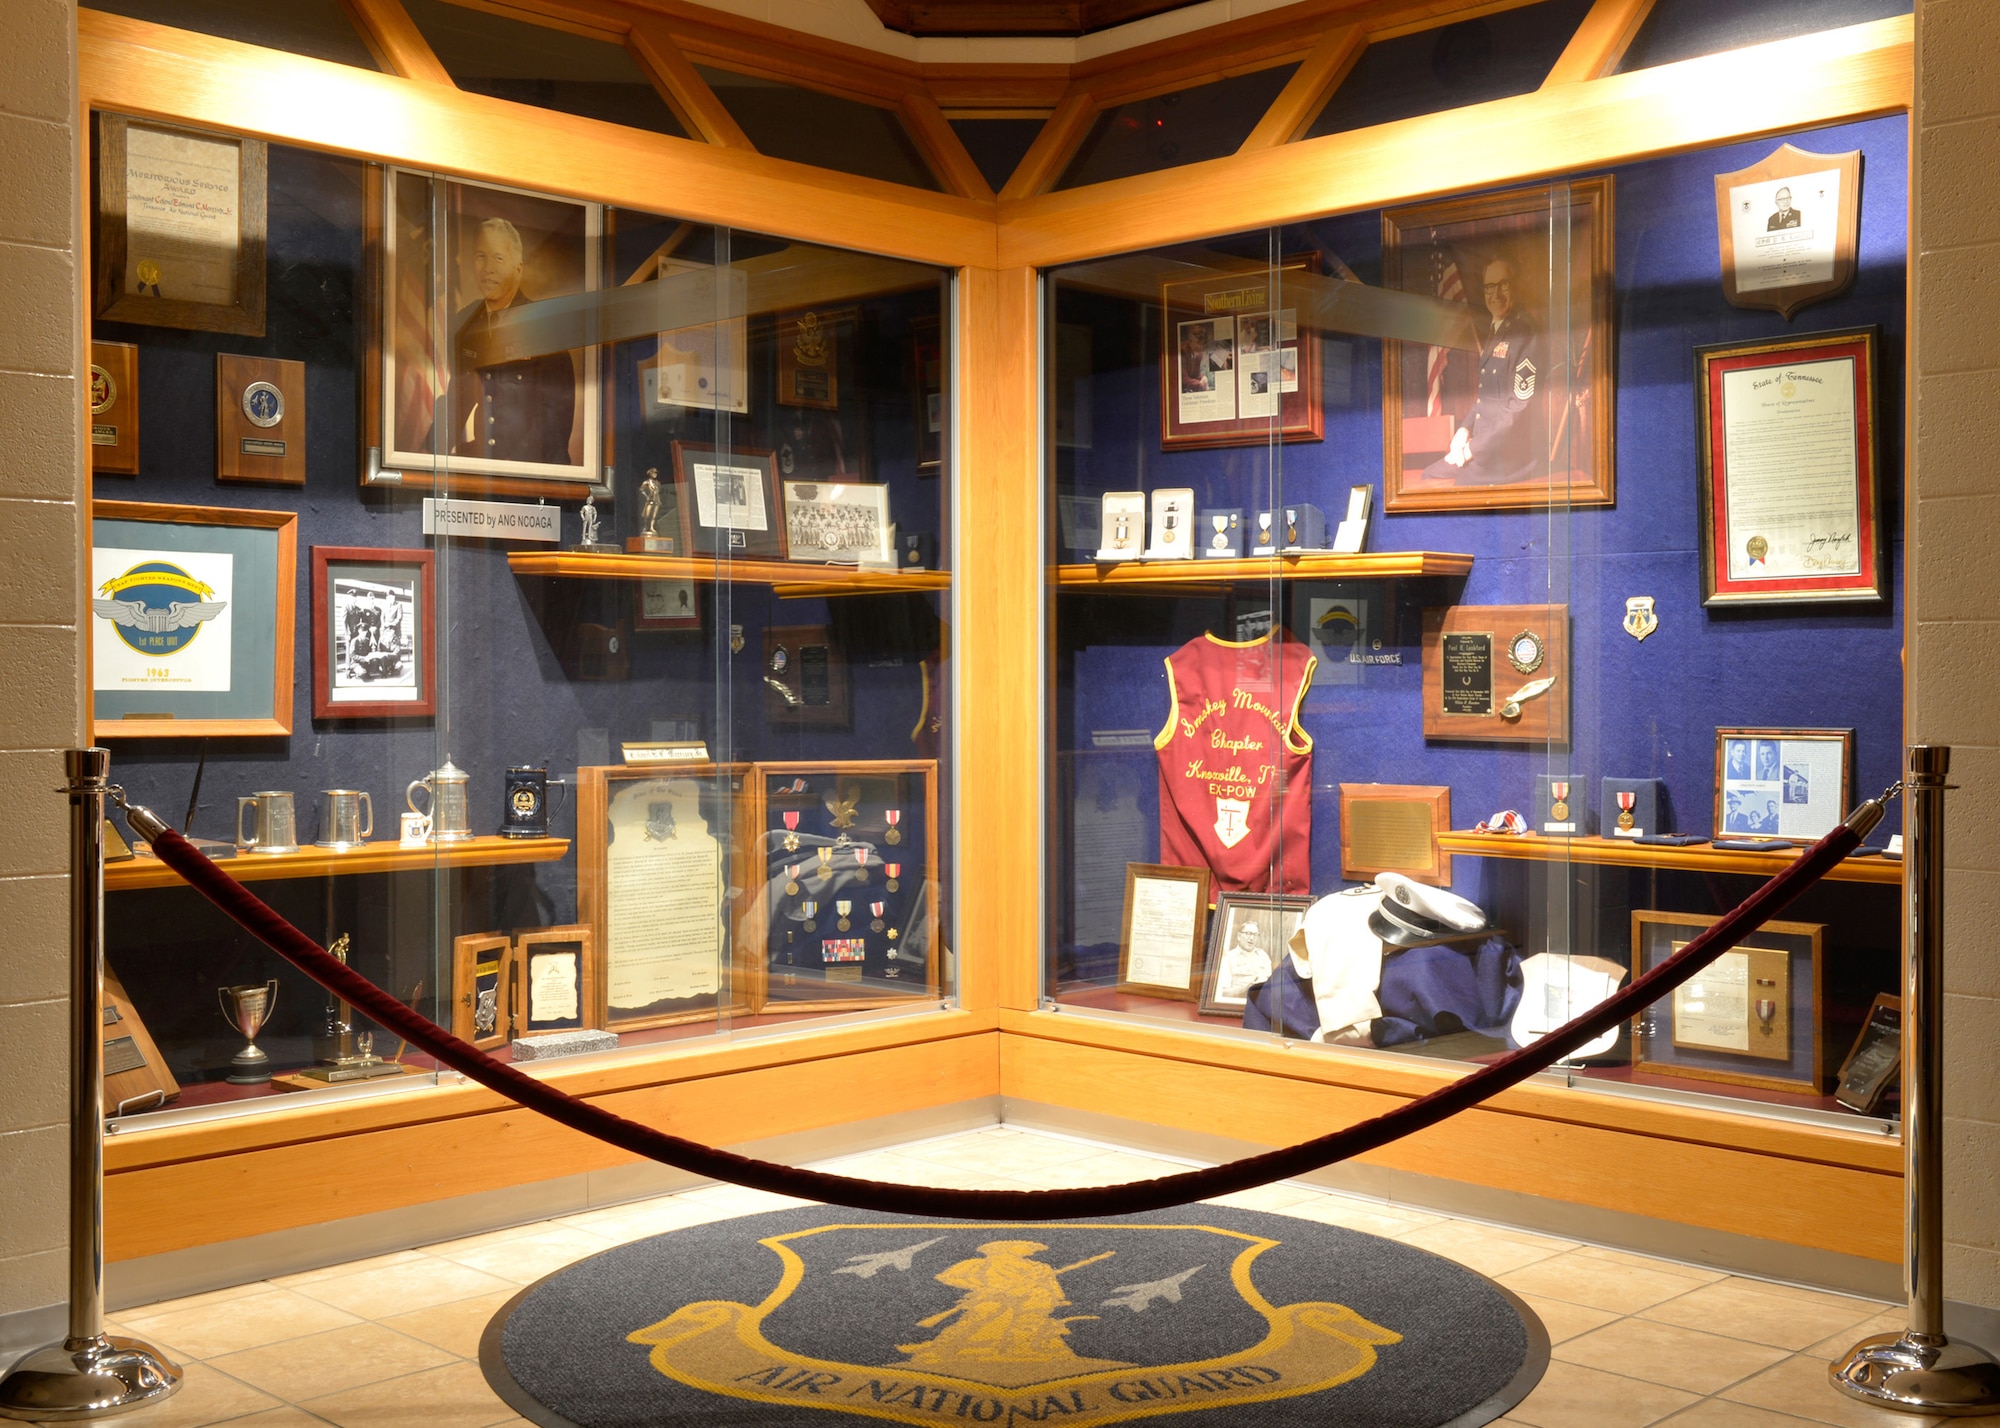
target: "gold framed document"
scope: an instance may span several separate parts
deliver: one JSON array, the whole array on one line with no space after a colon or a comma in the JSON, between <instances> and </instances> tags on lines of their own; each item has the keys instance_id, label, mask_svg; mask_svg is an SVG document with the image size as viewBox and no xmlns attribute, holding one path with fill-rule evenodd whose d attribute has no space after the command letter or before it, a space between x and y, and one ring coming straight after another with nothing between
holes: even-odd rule
<instances>
[{"instance_id":1,"label":"gold framed document","mask_svg":"<svg viewBox=\"0 0 2000 1428\"><path fill-rule=\"evenodd\" d=\"M266 296L267 150L264 141L104 113L96 123L94 313L98 319L253 336L264 335Z\"/></svg>"},{"instance_id":2,"label":"gold framed document","mask_svg":"<svg viewBox=\"0 0 2000 1428\"><path fill-rule=\"evenodd\" d=\"M1817 155L1786 143L1749 168L1714 176L1722 283L1726 300L1737 307L1773 310L1788 319L1802 306L1834 296L1852 284L1856 274L1862 152Z\"/></svg>"},{"instance_id":3,"label":"gold framed document","mask_svg":"<svg viewBox=\"0 0 2000 1428\"><path fill-rule=\"evenodd\" d=\"M1876 328L1864 327L1746 343L1696 347L1701 566L1704 605L1880 601L1888 596L1888 557L1881 516L1883 499L1877 465Z\"/></svg>"},{"instance_id":4,"label":"gold framed document","mask_svg":"<svg viewBox=\"0 0 2000 1428\"><path fill-rule=\"evenodd\" d=\"M1198 1000L1202 989L1203 957L1209 906L1210 869L1205 868L1128 863L1117 980L1118 991L1168 999Z\"/></svg>"},{"instance_id":5,"label":"gold framed document","mask_svg":"<svg viewBox=\"0 0 2000 1428\"><path fill-rule=\"evenodd\" d=\"M1814 1095L1821 1093L1822 924L1773 920L1673 992L1642 1011L1632 1022L1633 1067L1638 1072ZM1633 978L1652 971L1720 919L1710 915L1639 910L1632 913Z\"/></svg>"}]
</instances>

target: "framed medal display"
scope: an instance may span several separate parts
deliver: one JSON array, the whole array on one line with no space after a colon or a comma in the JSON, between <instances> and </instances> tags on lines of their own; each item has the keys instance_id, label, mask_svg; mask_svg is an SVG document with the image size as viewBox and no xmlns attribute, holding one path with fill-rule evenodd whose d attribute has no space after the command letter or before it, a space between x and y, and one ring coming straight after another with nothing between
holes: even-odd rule
<instances>
[{"instance_id":1,"label":"framed medal display","mask_svg":"<svg viewBox=\"0 0 2000 1428\"><path fill-rule=\"evenodd\" d=\"M1699 519L1702 595L1704 605L1878 602L1888 598L1888 549L1882 526L1883 493L1877 469L1876 329L1870 327L1696 348Z\"/></svg>"},{"instance_id":2,"label":"framed medal display","mask_svg":"<svg viewBox=\"0 0 2000 1428\"><path fill-rule=\"evenodd\" d=\"M91 345L88 394L89 420L89 461L92 474L137 475L139 470L138 347L127 343L95 341Z\"/></svg>"},{"instance_id":3,"label":"framed medal display","mask_svg":"<svg viewBox=\"0 0 2000 1428\"><path fill-rule=\"evenodd\" d=\"M505 1044L514 1033L512 1007L515 991L509 980L513 962L513 939L505 933L463 935L454 939L450 1029L456 1037L486 1051Z\"/></svg>"},{"instance_id":4,"label":"framed medal display","mask_svg":"<svg viewBox=\"0 0 2000 1428\"><path fill-rule=\"evenodd\" d=\"M96 738L176 738L290 734L292 721L297 514L281 511L98 501L93 508L90 579L93 730Z\"/></svg>"},{"instance_id":5,"label":"framed medal display","mask_svg":"<svg viewBox=\"0 0 2000 1428\"><path fill-rule=\"evenodd\" d=\"M1721 956L1710 967L1635 1017L1632 1023L1633 1069L1638 1072L1817 1095L1822 1092L1822 924L1774 920ZM1720 919L1712 915L1642 910L1632 913L1633 976L1644 976Z\"/></svg>"}]
</instances>

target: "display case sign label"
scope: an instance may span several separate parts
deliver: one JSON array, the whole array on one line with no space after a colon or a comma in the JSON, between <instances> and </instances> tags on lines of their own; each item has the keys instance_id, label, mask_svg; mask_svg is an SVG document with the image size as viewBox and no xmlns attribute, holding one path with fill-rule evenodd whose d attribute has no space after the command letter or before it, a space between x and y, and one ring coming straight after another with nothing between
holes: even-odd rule
<instances>
[{"instance_id":1,"label":"display case sign label","mask_svg":"<svg viewBox=\"0 0 2000 1428\"><path fill-rule=\"evenodd\" d=\"M443 498L424 498L422 513L423 534L514 541L558 543L561 537L561 507L555 505L493 502Z\"/></svg>"}]
</instances>

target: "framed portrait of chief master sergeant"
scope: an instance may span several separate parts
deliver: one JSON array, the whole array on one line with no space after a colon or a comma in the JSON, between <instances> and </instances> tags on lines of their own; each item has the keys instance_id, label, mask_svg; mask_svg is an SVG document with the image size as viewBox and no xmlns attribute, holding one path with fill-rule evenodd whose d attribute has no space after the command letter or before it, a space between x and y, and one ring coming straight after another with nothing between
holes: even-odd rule
<instances>
[{"instance_id":1,"label":"framed portrait of chief master sergeant","mask_svg":"<svg viewBox=\"0 0 2000 1428\"><path fill-rule=\"evenodd\" d=\"M1603 176L1384 211L1383 218L1383 287L1470 308L1477 351L1392 339L1383 342L1384 509L1393 512L1614 504L1612 408L1613 179Z\"/></svg>"},{"instance_id":2,"label":"framed portrait of chief master sergeant","mask_svg":"<svg viewBox=\"0 0 2000 1428\"><path fill-rule=\"evenodd\" d=\"M429 485L449 476L453 491L582 497L598 480L602 436L598 347L581 342L589 314L572 300L601 287L602 205L384 166L367 192L374 324L364 377L366 422L364 485Z\"/></svg>"}]
</instances>

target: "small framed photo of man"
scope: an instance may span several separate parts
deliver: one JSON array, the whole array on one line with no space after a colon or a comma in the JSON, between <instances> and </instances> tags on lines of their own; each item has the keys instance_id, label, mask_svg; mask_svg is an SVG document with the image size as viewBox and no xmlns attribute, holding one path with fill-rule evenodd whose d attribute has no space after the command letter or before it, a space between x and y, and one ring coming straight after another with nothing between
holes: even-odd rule
<instances>
[{"instance_id":1,"label":"small framed photo of man","mask_svg":"<svg viewBox=\"0 0 2000 1428\"><path fill-rule=\"evenodd\" d=\"M368 204L377 279L376 335L367 372L367 444L371 449L363 483L434 484L449 476L453 491L580 496L599 481L601 429L598 347L552 348L577 334L573 313L550 313L545 303L599 288L603 206L386 166Z\"/></svg>"},{"instance_id":2,"label":"small framed photo of man","mask_svg":"<svg viewBox=\"0 0 2000 1428\"><path fill-rule=\"evenodd\" d=\"M1383 287L1432 299L1471 317L1471 333L1442 324L1430 341L1384 340L1384 507L1389 511L1523 508L1554 502L1576 506L1613 504L1610 341L1613 267L1612 178L1598 177L1388 210L1383 216Z\"/></svg>"},{"instance_id":3,"label":"small framed photo of man","mask_svg":"<svg viewBox=\"0 0 2000 1428\"><path fill-rule=\"evenodd\" d=\"M1199 1008L1202 1014L1240 1017L1253 988L1275 974L1313 901L1312 897L1227 892L1220 894L1210 922L1210 938Z\"/></svg>"},{"instance_id":4,"label":"small framed photo of man","mask_svg":"<svg viewBox=\"0 0 2000 1428\"><path fill-rule=\"evenodd\" d=\"M426 549L403 550L315 546L312 551L313 607L314 719L433 716L436 712L434 551Z\"/></svg>"}]
</instances>

